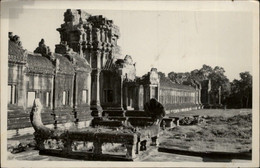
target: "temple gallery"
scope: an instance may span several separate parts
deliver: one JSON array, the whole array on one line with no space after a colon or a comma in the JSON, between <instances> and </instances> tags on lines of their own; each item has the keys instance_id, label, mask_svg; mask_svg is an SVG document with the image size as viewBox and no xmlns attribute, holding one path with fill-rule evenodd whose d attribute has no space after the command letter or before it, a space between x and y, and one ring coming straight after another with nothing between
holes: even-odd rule
<instances>
[{"instance_id":1,"label":"temple gallery","mask_svg":"<svg viewBox=\"0 0 260 168\"><path fill-rule=\"evenodd\" d=\"M107 114L117 114L121 116L130 111L140 112L144 110L144 105L153 97L164 106L166 113L173 112L186 111L194 109L201 109L205 105L209 103L209 98L210 80L200 82L193 80L189 85L178 84L173 82L168 78L164 76L160 76L157 69L153 68L146 74L140 77L136 75L136 65L131 55L122 56L121 49L117 42L120 37L119 27L114 24L112 20L108 19L102 15L94 16L82 10L75 10L67 9L64 14L64 22L57 30L60 35L60 44L55 45L55 51L52 52L43 39L39 39L38 47L32 52L28 51L22 47L22 43L19 36L9 33L8 68L8 129L13 134L21 134L23 130L28 130L32 128L29 117L35 98L39 99L43 107L42 114L42 122L46 125L52 125L56 126L60 124L74 123L87 126L90 122L93 116L103 116Z\"/></svg>"}]
</instances>

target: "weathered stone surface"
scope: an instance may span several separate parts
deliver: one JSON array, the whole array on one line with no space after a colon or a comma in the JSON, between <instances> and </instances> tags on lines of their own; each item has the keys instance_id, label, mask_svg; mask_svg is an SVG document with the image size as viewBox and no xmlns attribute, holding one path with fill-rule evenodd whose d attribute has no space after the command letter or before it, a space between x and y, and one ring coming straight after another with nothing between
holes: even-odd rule
<instances>
[{"instance_id":1,"label":"weathered stone surface","mask_svg":"<svg viewBox=\"0 0 260 168\"><path fill-rule=\"evenodd\" d=\"M148 101L145 105L145 111L151 116L154 121L159 120L160 122L165 115L165 111L164 108L161 103L159 103L156 99L152 98L149 103Z\"/></svg>"},{"instance_id":2,"label":"weathered stone surface","mask_svg":"<svg viewBox=\"0 0 260 168\"><path fill-rule=\"evenodd\" d=\"M193 109L200 108L200 95L201 85L192 80L192 86L177 85L172 83L164 77L160 76L156 68L152 68L150 72L140 78L136 76L136 64L130 55L122 56L120 47L117 42L120 37L119 27L114 24L113 21L101 15L95 16L89 14L83 10L67 9L64 14L64 22L57 30L60 34L60 42L56 45L55 54L51 52L44 39L41 39L33 54L22 49L21 43L19 37L9 34L9 75L8 80L9 88L16 90L16 102L10 103L8 107L10 112L14 109L20 109L18 111L25 114L12 113L18 117L8 119L8 129L13 129L30 126L26 112L30 111L33 98L39 98L42 102L44 114L42 118L44 124L55 124L53 125L72 123L91 119L91 115L97 117L101 117L103 110L107 111L111 114L115 111L119 112L121 117L125 110L134 110L143 111L145 104L149 102L152 98L156 99L163 106L165 111L185 111ZM142 118L133 118L127 121L132 125L143 125L152 122L158 123L164 114L159 114L162 109L161 106L148 105L150 109L146 105L145 109L151 118L145 118L143 122L134 120L142 120Z\"/></svg>"},{"instance_id":3,"label":"weathered stone surface","mask_svg":"<svg viewBox=\"0 0 260 168\"><path fill-rule=\"evenodd\" d=\"M31 122L35 131L34 135L37 146L41 153L46 151L52 153L52 150L62 150L62 155L72 154L73 152L72 147L73 149L73 141L83 141L94 142L94 149L93 151L95 155L102 155L102 147L101 149L103 143L121 143L127 145L127 154L125 158L130 159L134 156L134 152L135 147L133 147L137 142L137 135L134 133L129 133L119 132L111 130L107 132L101 132L96 129L90 129L92 128L87 129L79 130L81 129L72 128L68 130L55 129L51 129L44 126L41 120L41 115L42 106L39 99L35 99L34 104L30 116Z\"/></svg>"}]
</instances>

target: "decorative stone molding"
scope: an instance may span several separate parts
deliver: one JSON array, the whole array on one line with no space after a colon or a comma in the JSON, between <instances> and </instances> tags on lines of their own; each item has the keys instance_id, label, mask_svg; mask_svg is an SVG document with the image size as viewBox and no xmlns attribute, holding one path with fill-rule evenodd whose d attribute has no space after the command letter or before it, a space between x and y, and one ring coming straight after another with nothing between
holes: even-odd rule
<instances>
[{"instance_id":1,"label":"decorative stone molding","mask_svg":"<svg viewBox=\"0 0 260 168\"><path fill-rule=\"evenodd\" d=\"M52 61L56 60L55 59L54 55L53 54L50 50L49 46L47 46L45 45L45 41L46 40L42 39L41 40L38 45L38 46L34 51L34 53L39 53L43 56L46 57Z\"/></svg>"},{"instance_id":2,"label":"decorative stone molding","mask_svg":"<svg viewBox=\"0 0 260 168\"><path fill-rule=\"evenodd\" d=\"M12 32L9 32L9 39L8 56L8 62L13 63L25 64L27 62L28 52L27 50L24 50L22 46L22 42L20 41L20 37L16 35L14 37Z\"/></svg>"},{"instance_id":3,"label":"decorative stone molding","mask_svg":"<svg viewBox=\"0 0 260 168\"><path fill-rule=\"evenodd\" d=\"M23 47L22 46L22 42L20 41L20 37L17 35L13 35L13 33L11 32L9 32L9 40L14 42L18 47L22 49Z\"/></svg>"},{"instance_id":4,"label":"decorative stone molding","mask_svg":"<svg viewBox=\"0 0 260 168\"><path fill-rule=\"evenodd\" d=\"M72 149L75 141L92 142L94 146L93 153L95 156L102 155L102 144L107 143L120 143L125 145L127 150L125 158L130 160L134 159L136 153L138 149L135 147L138 142L138 137L136 133L128 133L115 131L111 130L107 131L103 131L99 129L90 128L86 128L82 130L79 130L75 128L64 130L58 128L56 129L51 129L44 126L42 122L41 117L42 106L39 99L35 99L30 115L30 120L33 127L35 131L34 135L37 147L40 151L40 153L49 152L49 154L55 154L59 153L61 157L64 156L71 155L75 152L77 152L77 148L75 146L73 150ZM55 145L51 142L54 141L59 145ZM49 142L54 145L49 145L48 141ZM80 154L84 156L84 153Z\"/></svg>"}]
</instances>

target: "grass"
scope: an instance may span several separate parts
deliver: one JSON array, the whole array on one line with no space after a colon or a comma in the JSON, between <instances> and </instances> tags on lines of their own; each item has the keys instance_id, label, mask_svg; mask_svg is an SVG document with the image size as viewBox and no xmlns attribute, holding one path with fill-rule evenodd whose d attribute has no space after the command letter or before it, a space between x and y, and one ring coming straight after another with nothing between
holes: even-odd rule
<instances>
[{"instance_id":1,"label":"grass","mask_svg":"<svg viewBox=\"0 0 260 168\"><path fill-rule=\"evenodd\" d=\"M234 109L230 110L210 109L201 110L170 114L170 116L180 117L196 115L208 116L204 123L202 123L199 125L193 125L176 127L170 130L167 130L163 132L160 138L160 144L164 146L175 147L180 148L184 148L195 151L208 151L231 152L236 152L249 151L252 147L252 110L248 109Z\"/></svg>"},{"instance_id":2,"label":"grass","mask_svg":"<svg viewBox=\"0 0 260 168\"><path fill-rule=\"evenodd\" d=\"M196 115L205 116L209 116L213 117L216 116L231 117L237 115L241 115L250 114L252 113L252 109L225 109L227 110L219 109L202 109L200 110L194 110L183 112L175 113L171 113L166 116L170 116L177 117L191 116Z\"/></svg>"}]
</instances>

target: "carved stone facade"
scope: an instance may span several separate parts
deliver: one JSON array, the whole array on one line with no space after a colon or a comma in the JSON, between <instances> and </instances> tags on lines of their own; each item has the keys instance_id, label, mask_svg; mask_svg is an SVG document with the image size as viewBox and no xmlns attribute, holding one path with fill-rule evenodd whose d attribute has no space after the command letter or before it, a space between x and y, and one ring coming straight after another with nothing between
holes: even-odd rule
<instances>
[{"instance_id":1,"label":"carved stone facade","mask_svg":"<svg viewBox=\"0 0 260 168\"><path fill-rule=\"evenodd\" d=\"M35 98L39 98L43 105L43 112L42 116L44 124L57 124L61 123L85 121L90 120L91 116L100 116L106 112L111 111L124 112L128 110L142 111L145 103L154 97L166 106L166 110L170 111L177 108L201 108L200 95L201 86L197 83L192 86L186 86L169 83L168 79L160 79L157 69L153 68L147 74L142 77L137 77L135 64L131 56L127 55L122 58L120 46L117 45L117 41L120 37L119 28L110 20L102 16L93 16L82 10L74 10L68 9L64 14L64 23L57 30L60 34L60 44L55 45L55 51L53 54L45 43L43 38L39 43L39 46L35 49L34 53L28 52L21 47L21 43L18 36L9 35L9 63L8 86L10 98L8 100L8 129L18 129L30 126L29 119L29 111ZM24 119L22 125L20 121L21 117Z\"/></svg>"}]
</instances>

